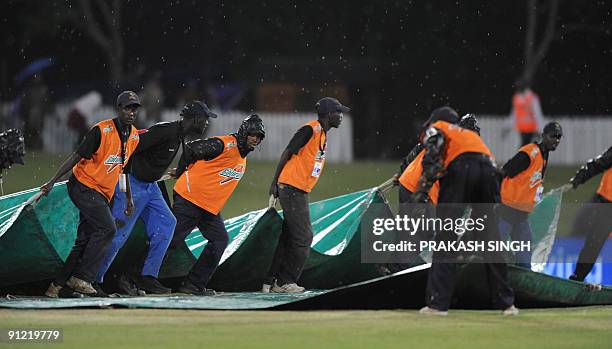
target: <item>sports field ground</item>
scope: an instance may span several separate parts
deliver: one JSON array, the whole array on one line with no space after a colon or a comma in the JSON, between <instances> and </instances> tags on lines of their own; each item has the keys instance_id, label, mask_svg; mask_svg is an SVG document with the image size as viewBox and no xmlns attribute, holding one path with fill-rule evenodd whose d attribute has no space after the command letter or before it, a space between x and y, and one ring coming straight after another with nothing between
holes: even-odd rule
<instances>
[{"instance_id":1,"label":"sports field ground","mask_svg":"<svg viewBox=\"0 0 612 349\"><path fill-rule=\"evenodd\" d=\"M10 345L0 342L0 347L129 348L385 348L608 348L612 342L612 307L588 307L584 308L523 310L518 317L507 318L494 311L452 311L447 318L420 317L415 310L377 311L318 311L296 312L167 310L127 309L63 310L0 310L0 328L26 327L31 328L60 328L64 331L62 344L28 344ZM361 161L350 164L329 164L310 200L317 200L347 193L377 185L389 178L397 169L398 161L377 162ZM245 176L224 210L225 217L231 217L267 205L267 189L276 164L269 162L250 162ZM9 193L39 186L53 174L66 156L34 154L27 157L25 166L16 166L4 175L4 192ZM555 188L567 182L577 168L551 167L547 173L547 189ZM591 197L598 183L597 177L576 191L566 193L564 202L586 201ZM559 233L567 233L571 215L562 215ZM387 195L392 204L397 200L396 190Z\"/></svg>"},{"instance_id":2,"label":"sports field ground","mask_svg":"<svg viewBox=\"0 0 612 349\"><path fill-rule=\"evenodd\" d=\"M395 161L358 161L348 164L327 163L323 175L310 196L311 202L376 186L388 179L399 170L399 160ZM277 163L252 161L248 163L246 173L222 212L226 219L253 210L265 207L268 201L268 189ZM5 194L32 188L39 186L50 178L65 159L67 155L55 155L36 153L29 153L25 160L26 166L16 165L5 173L3 186ZM546 173L545 184L546 190L552 189L567 183L578 167L549 167ZM588 201L593 195L599 183L599 175L575 190L570 191L564 195L564 203L575 203ZM559 235L569 235L576 205L568 208L561 216L559 224ZM392 190L386 195L393 208L397 202L397 190ZM167 186L171 193L171 182Z\"/></svg>"},{"instance_id":3,"label":"sports field ground","mask_svg":"<svg viewBox=\"0 0 612 349\"><path fill-rule=\"evenodd\" d=\"M2 348L54 347L71 348L285 348L451 348L455 349L502 348L590 348L609 348L612 341L612 307L586 307L581 308L524 310L517 317L504 317L495 311L453 311L445 318L420 316L415 310L375 311L313 311L301 312L162 310L124 309L88 310L0 310L0 328L15 327L62 328L64 341L60 344L0 344Z\"/></svg>"}]
</instances>

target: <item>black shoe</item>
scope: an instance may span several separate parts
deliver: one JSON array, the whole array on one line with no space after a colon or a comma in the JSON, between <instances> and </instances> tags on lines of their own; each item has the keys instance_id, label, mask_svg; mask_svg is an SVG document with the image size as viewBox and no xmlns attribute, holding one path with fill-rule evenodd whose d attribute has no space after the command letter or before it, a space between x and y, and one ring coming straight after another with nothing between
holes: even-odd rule
<instances>
[{"instance_id":1,"label":"black shoe","mask_svg":"<svg viewBox=\"0 0 612 349\"><path fill-rule=\"evenodd\" d=\"M179 293L183 293L187 294L203 296L213 296L217 293L215 291L211 289L201 288L194 284L186 278L181 284L181 285L178 290Z\"/></svg>"},{"instance_id":2,"label":"black shoe","mask_svg":"<svg viewBox=\"0 0 612 349\"><path fill-rule=\"evenodd\" d=\"M101 284L97 282L94 282L92 285L96 291L97 292L93 295L91 296L98 297L109 297L109 296L102 288Z\"/></svg>"},{"instance_id":3,"label":"black shoe","mask_svg":"<svg viewBox=\"0 0 612 349\"><path fill-rule=\"evenodd\" d=\"M133 281L127 275L123 274L122 274L117 277L116 282L116 288L117 286L118 293L131 296L139 296L139 293L137 288Z\"/></svg>"},{"instance_id":4,"label":"black shoe","mask_svg":"<svg viewBox=\"0 0 612 349\"><path fill-rule=\"evenodd\" d=\"M59 298L84 298L88 297L88 295L75 291L72 289L68 287L64 286L59 290L58 295Z\"/></svg>"},{"instance_id":5,"label":"black shoe","mask_svg":"<svg viewBox=\"0 0 612 349\"><path fill-rule=\"evenodd\" d=\"M583 282L584 280L584 278L579 278L575 273L571 275L570 275L569 279L574 281Z\"/></svg>"},{"instance_id":6,"label":"black shoe","mask_svg":"<svg viewBox=\"0 0 612 349\"><path fill-rule=\"evenodd\" d=\"M135 284L138 289L143 291L147 294L170 294L172 290L162 285L155 277L148 275L144 276L139 276L134 279Z\"/></svg>"}]
</instances>

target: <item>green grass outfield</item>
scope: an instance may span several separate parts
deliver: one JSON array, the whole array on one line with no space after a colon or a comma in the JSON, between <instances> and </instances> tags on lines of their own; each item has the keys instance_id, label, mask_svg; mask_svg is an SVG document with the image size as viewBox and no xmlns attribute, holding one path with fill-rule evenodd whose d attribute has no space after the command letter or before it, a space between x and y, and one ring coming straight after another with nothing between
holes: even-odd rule
<instances>
[{"instance_id":1,"label":"green grass outfield","mask_svg":"<svg viewBox=\"0 0 612 349\"><path fill-rule=\"evenodd\" d=\"M314 201L349 193L363 189L377 186L393 175L398 169L399 161L358 161L348 164L327 164L319 182L310 196L310 200ZM229 218L253 210L265 207L268 201L268 189L277 163L250 161L247 167L247 172L223 210L224 217ZM32 153L27 156L25 166L16 165L5 173L3 186L5 194L11 193L39 186L50 178L65 159L66 155L56 155ZM568 182L578 167L551 167L547 169L545 186L547 190L558 187ZM598 186L600 177L598 175L575 191L568 192L564 197L564 203L573 203L589 201ZM569 207L563 212L559 226L559 235L568 235L576 207ZM397 202L397 190L392 190L386 195L393 207Z\"/></svg>"},{"instance_id":2,"label":"green grass outfield","mask_svg":"<svg viewBox=\"0 0 612 349\"><path fill-rule=\"evenodd\" d=\"M612 307L586 307L582 308L524 310L517 317L504 317L495 311L453 311L445 318L420 316L415 310L377 311L310 311L306 312L224 311L119 309L95 310L0 310L0 328L26 327L31 328L62 328L64 342L55 344L29 344L9 345L0 342L2 348L52 347L73 348L289 348L437 348L469 349L510 348L609 348L612 341Z\"/></svg>"}]
</instances>

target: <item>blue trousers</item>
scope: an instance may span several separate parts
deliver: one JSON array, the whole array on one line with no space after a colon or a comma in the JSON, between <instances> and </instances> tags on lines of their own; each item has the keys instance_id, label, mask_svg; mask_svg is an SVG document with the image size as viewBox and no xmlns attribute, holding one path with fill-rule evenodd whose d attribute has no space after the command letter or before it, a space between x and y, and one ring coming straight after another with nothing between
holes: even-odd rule
<instances>
[{"instance_id":1,"label":"blue trousers","mask_svg":"<svg viewBox=\"0 0 612 349\"><path fill-rule=\"evenodd\" d=\"M130 182L135 211L129 218L124 212L126 207L126 194L119 191L118 184L115 189L112 214L116 221L121 221L124 225L119 226L97 274L96 281L101 283L106 272L112 263L118 252L127 240L138 218L144 222L149 240L149 249L141 275L148 275L157 277L166 251L171 241L176 224L176 219L166 203L156 182L143 182L130 175Z\"/></svg>"},{"instance_id":2,"label":"blue trousers","mask_svg":"<svg viewBox=\"0 0 612 349\"><path fill-rule=\"evenodd\" d=\"M499 217L499 228L502 239L514 241L532 241L532 231L529 225L527 218L518 221L512 222L501 217ZM531 269L532 251L520 251L516 253L516 265L526 268Z\"/></svg>"}]
</instances>

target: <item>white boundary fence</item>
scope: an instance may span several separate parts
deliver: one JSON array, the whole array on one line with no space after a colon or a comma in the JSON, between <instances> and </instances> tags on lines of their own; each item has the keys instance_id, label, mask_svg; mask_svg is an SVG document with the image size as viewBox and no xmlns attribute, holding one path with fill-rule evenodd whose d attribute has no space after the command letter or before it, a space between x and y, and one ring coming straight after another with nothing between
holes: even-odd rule
<instances>
[{"instance_id":1,"label":"white boundary fence","mask_svg":"<svg viewBox=\"0 0 612 349\"><path fill-rule=\"evenodd\" d=\"M560 122L563 128L564 136L557 150L549 155L550 164L559 165L579 165L600 154L612 145L612 117L596 116L559 116L545 118L547 122L553 120ZM294 132L304 123L317 116L309 113L259 113L266 125L266 138L258 150L250 155L250 159L277 161ZM491 115L478 115L483 139L493 152L499 165L502 164L516 153L519 143L518 134L513 130L504 135L504 131L509 125L507 116ZM43 139L46 151L56 153L68 153L74 150L77 140L75 133L66 127L66 120L71 105L56 105L55 115L49 115L45 122ZM354 159L352 120L349 115L345 115L341 128L330 130L328 148L328 161L333 162L350 162ZM220 118L212 119L208 135L224 135L235 131L248 112L232 111L220 114ZM102 107L87 121L91 124L115 114L111 107ZM180 110L165 110L162 115L162 120L169 121L177 119ZM8 115L9 104L0 104L1 115ZM139 120L145 120L146 114L140 113ZM139 127L150 126L141 121Z\"/></svg>"},{"instance_id":2,"label":"white boundary fence","mask_svg":"<svg viewBox=\"0 0 612 349\"><path fill-rule=\"evenodd\" d=\"M562 125L564 135L557 149L549 155L549 163L555 165L577 165L585 163L589 159L595 157L612 146L612 118L600 116L583 116L577 117L563 116L545 118L545 122L556 121ZM510 158L517 152L519 145L519 135L513 128L505 138L503 129L509 125L506 117L484 116L478 116L481 129L481 136L494 154L498 163L503 163Z\"/></svg>"},{"instance_id":3,"label":"white boundary fence","mask_svg":"<svg viewBox=\"0 0 612 349\"><path fill-rule=\"evenodd\" d=\"M277 161L293 135L301 125L317 117L315 113L257 113L263 119L266 129L266 137L260 146L249 156L249 160L264 160ZM75 132L66 126L66 119L70 111L70 105L57 105L55 115L49 115L45 121L45 126L43 132L43 140L45 151L55 153L69 153L73 151L78 140ZM353 161L353 139L352 120L349 115L345 115L341 126L337 129L332 129L329 133L327 159L331 162L347 163ZM207 136L224 135L235 132L249 113L237 111L223 112L217 112L219 117L211 120ZM102 107L93 116L89 118L88 123L92 125L99 121L114 116L113 107ZM162 120L167 121L177 120L180 110L165 110L162 114ZM142 113L139 117L138 127L142 128L152 126L146 121L146 114Z\"/></svg>"},{"instance_id":4,"label":"white boundary fence","mask_svg":"<svg viewBox=\"0 0 612 349\"><path fill-rule=\"evenodd\" d=\"M282 152L285 148L293 135L297 131L300 126L313 119L316 119L316 114L298 113L257 113L262 119L266 128L266 136L259 149L249 155L249 159L266 160L278 161ZM346 163L353 161L353 141L352 120L349 115L345 115L340 128L330 130L328 134L328 148L327 157L328 161ZM217 119L211 119L208 135L222 135L234 132L238 129L243 119L249 115L248 113L240 112L221 113ZM176 117L177 113L171 113L171 119Z\"/></svg>"}]
</instances>

